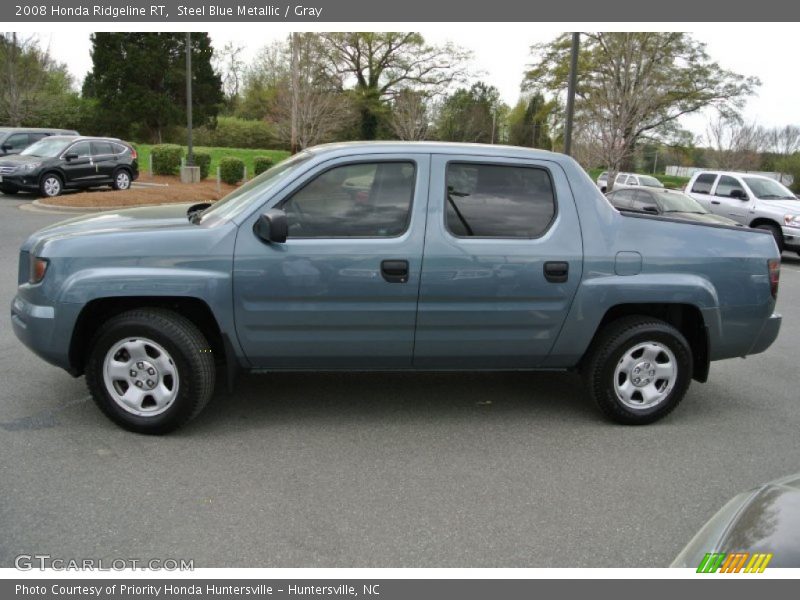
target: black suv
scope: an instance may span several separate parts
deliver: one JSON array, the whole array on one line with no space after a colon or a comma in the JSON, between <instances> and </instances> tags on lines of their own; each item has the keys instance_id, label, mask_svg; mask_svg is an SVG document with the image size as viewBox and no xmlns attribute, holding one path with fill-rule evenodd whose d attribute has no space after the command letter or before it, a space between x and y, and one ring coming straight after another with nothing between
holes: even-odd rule
<instances>
[{"instance_id":1,"label":"black suv","mask_svg":"<svg viewBox=\"0 0 800 600\"><path fill-rule=\"evenodd\" d=\"M0 158L0 192L10 195L19 191L36 192L43 196L52 197L60 195L64 189L82 189L108 185L117 190L126 190L138 176L138 164L136 151L132 146L115 138L104 138L73 136L51 136L38 141L15 156Z\"/></svg>"},{"instance_id":2,"label":"black suv","mask_svg":"<svg viewBox=\"0 0 800 600\"><path fill-rule=\"evenodd\" d=\"M36 142L46 137L56 135L79 135L77 131L60 129L38 128L25 128L3 127L0 130L0 156L5 156L18 154L27 147Z\"/></svg>"}]
</instances>

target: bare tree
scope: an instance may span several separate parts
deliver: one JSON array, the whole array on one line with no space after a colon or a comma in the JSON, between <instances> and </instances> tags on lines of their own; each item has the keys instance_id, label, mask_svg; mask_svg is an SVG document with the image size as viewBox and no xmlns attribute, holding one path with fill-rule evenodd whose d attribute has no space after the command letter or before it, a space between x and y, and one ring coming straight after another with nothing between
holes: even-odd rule
<instances>
[{"instance_id":1,"label":"bare tree","mask_svg":"<svg viewBox=\"0 0 800 600\"><path fill-rule=\"evenodd\" d=\"M288 85L278 87L275 109L271 115L275 123L279 137L297 149L303 149L331 139L335 133L354 120L354 113L346 94L341 91L339 79L329 77L321 68L319 35L312 33L292 34L292 47L289 53L290 60L289 69L290 75Z\"/></svg>"},{"instance_id":2,"label":"bare tree","mask_svg":"<svg viewBox=\"0 0 800 600\"><path fill-rule=\"evenodd\" d=\"M428 98L421 92L409 89L403 89L394 97L392 115L390 119L390 124L395 135L401 140L422 140L426 139L430 126L428 104Z\"/></svg>"},{"instance_id":3,"label":"bare tree","mask_svg":"<svg viewBox=\"0 0 800 600\"><path fill-rule=\"evenodd\" d=\"M242 57L245 46L231 42L227 42L221 50L216 50L214 54L214 66L221 78L224 92L226 97L230 100L236 99L239 95L245 75L246 69L246 65Z\"/></svg>"},{"instance_id":4,"label":"bare tree","mask_svg":"<svg viewBox=\"0 0 800 600\"><path fill-rule=\"evenodd\" d=\"M706 139L710 150L709 156L712 167L727 170L750 170L757 169L761 162L760 154L768 144L769 134L764 128L754 123L747 123L736 117L720 116L709 122L706 132Z\"/></svg>"},{"instance_id":5,"label":"bare tree","mask_svg":"<svg viewBox=\"0 0 800 600\"><path fill-rule=\"evenodd\" d=\"M783 127L776 127L769 132L769 149L782 157L786 157L800 151L800 127L793 125L787 125Z\"/></svg>"}]
</instances>

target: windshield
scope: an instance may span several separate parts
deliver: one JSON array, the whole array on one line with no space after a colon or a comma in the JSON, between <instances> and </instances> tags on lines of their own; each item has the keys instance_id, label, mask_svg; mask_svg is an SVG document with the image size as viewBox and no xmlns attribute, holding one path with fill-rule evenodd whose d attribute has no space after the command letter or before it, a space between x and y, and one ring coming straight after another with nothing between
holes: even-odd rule
<instances>
[{"instance_id":1,"label":"windshield","mask_svg":"<svg viewBox=\"0 0 800 600\"><path fill-rule=\"evenodd\" d=\"M655 195L664 212L680 212L704 214L709 213L697 201L685 194L675 191L665 191L655 194Z\"/></svg>"},{"instance_id":2,"label":"windshield","mask_svg":"<svg viewBox=\"0 0 800 600\"><path fill-rule=\"evenodd\" d=\"M639 180L641 185L651 187L655 187L664 188L663 184L657 179L651 176L639 175Z\"/></svg>"},{"instance_id":3,"label":"windshield","mask_svg":"<svg viewBox=\"0 0 800 600\"><path fill-rule=\"evenodd\" d=\"M236 214L253 199L262 196L265 191L280 181L284 179L299 166L311 159L313 155L308 152L301 152L290 158L283 161L264 172L215 203L203 212L203 218L209 215L215 215L221 218L230 218Z\"/></svg>"},{"instance_id":4,"label":"windshield","mask_svg":"<svg viewBox=\"0 0 800 600\"><path fill-rule=\"evenodd\" d=\"M766 178L744 177L744 180L750 189L757 198L766 200L773 199L786 199L797 200L791 191L780 183L774 180Z\"/></svg>"},{"instance_id":5,"label":"windshield","mask_svg":"<svg viewBox=\"0 0 800 600\"><path fill-rule=\"evenodd\" d=\"M71 143L71 140L45 138L33 144L20 152L21 155L48 158L53 158L59 156L64 149Z\"/></svg>"}]
</instances>

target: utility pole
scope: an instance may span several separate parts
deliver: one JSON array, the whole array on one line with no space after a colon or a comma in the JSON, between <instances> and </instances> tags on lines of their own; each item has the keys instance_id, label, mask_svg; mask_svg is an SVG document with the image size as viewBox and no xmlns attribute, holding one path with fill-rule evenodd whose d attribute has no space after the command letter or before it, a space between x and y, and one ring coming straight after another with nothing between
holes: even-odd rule
<instances>
[{"instance_id":1,"label":"utility pole","mask_svg":"<svg viewBox=\"0 0 800 600\"><path fill-rule=\"evenodd\" d=\"M187 166L194 166L193 143L193 134L192 130L193 126L192 103L192 70L191 47L191 33L187 31L185 44L186 68L186 99L187 104L186 108L187 112L187 138L188 145L187 162Z\"/></svg>"},{"instance_id":2,"label":"utility pole","mask_svg":"<svg viewBox=\"0 0 800 600\"><path fill-rule=\"evenodd\" d=\"M299 35L296 31L291 34L291 83L292 88L291 111L291 137L290 148L292 156L298 152L297 129L298 116L299 86Z\"/></svg>"},{"instance_id":3,"label":"utility pole","mask_svg":"<svg viewBox=\"0 0 800 600\"><path fill-rule=\"evenodd\" d=\"M571 152L572 131L573 127L575 94L577 79L579 44L580 33L574 32L572 36L571 56L568 88L567 97L566 118L564 138L564 153L570 156Z\"/></svg>"}]
</instances>

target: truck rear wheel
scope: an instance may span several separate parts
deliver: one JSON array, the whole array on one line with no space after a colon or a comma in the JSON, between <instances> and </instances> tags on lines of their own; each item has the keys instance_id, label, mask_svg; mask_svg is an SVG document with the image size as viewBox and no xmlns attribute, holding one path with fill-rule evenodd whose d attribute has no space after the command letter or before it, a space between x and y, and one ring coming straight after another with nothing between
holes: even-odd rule
<instances>
[{"instance_id":1,"label":"truck rear wheel","mask_svg":"<svg viewBox=\"0 0 800 600\"><path fill-rule=\"evenodd\" d=\"M112 318L102 326L93 340L86 369L86 379L89 390L96 404L109 418L122 427L131 431L148 434L164 434L176 429L196 416L210 400L214 389L215 377L214 358L206 339L192 322L169 310L152 308L128 311Z\"/></svg>"},{"instance_id":2,"label":"truck rear wheel","mask_svg":"<svg viewBox=\"0 0 800 600\"><path fill-rule=\"evenodd\" d=\"M686 338L673 326L661 320L644 316L630 316L613 321L602 330L592 346L584 371L584 377L589 394L604 414L616 422L634 425L651 423L669 414L682 400L689 386L692 376L692 353Z\"/></svg>"}]
</instances>

